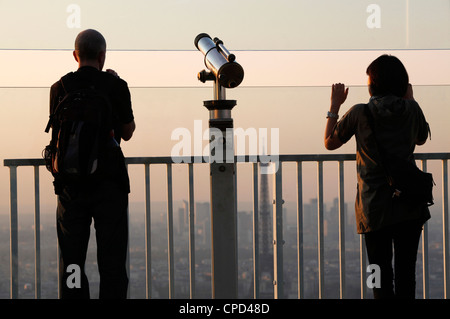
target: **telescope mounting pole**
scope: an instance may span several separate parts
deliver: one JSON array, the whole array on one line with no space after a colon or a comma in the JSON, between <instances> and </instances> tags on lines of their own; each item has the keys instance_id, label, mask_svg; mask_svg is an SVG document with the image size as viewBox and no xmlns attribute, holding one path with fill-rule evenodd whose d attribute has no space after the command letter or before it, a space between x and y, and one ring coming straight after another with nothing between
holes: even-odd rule
<instances>
[{"instance_id":1,"label":"telescope mounting pole","mask_svg":"<svg viewBox=\"0 0 450 319\"><path fill-rule=\"evenodd\" d=\"M222 158L217 158L217 153L214 153L216 159L210 162L211 230L212 260L212 297L215 299L236 299L238 296L237 276L238 278L237 247L236 176L235 171L233 122L231 115L231 110L236 104L236 100L225 100L225 88L220 85L218 79L214 80L214 100L204 101L204 106L208 109L210 114L209 121L209 128L221 131L222 137L218 144L214 147L222 147ZM214 138L210 134L210 146ZM210 150L210 160L213 153L215 150Z\"/></svg>"}]
</instances>

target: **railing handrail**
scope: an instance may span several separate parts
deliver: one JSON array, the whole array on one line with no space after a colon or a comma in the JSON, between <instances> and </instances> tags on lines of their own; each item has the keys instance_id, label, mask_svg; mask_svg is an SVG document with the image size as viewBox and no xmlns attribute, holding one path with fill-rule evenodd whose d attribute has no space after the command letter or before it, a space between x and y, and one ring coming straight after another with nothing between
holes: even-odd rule
<instances>
[{"instance_id":1,"label":"railing handrail","mask_svg":"<svg viewBox=\"0 0 450 319\"><path fill-rule=\"evenodd\" d=\"M176 157L166 156L152 156L148 157L125 157L126 164L164 164L187 163L209 163L208 158L201 156L180 156ZM284 154L278 155L278 160L282 162L302 162L335 161L352 161L356 160L356 155L354 154ZM21 158L17 159L4 159L4 166L8 167L13 166L45 166L45 161L41 158ZM450 152L440 152L436 153L414 153L415 160L437 160L450 159ZM255 155L236 155L234 160L238 163L253 163L255 157L259 163L259 157Z\"/></svg>"}]
</instances>

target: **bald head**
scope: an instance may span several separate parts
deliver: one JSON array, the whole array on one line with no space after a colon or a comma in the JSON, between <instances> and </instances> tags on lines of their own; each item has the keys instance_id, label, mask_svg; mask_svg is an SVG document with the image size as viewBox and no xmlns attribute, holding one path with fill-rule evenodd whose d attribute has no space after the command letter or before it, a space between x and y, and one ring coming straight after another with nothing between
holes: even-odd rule
<instances>
[{"instance_id":1,"label":"bald head","mask_svg":"<svg viewBox=\"0 0 450 319\"><path fill-rule=\"evenodd\" d=\"M103 36L97 31L92 29L88 29L79 33L75 41L75 52L78 57L81 61L93 61L98 60L100 56L105 54L106 50L106 42Z\"/></svg>"}]
</instances>

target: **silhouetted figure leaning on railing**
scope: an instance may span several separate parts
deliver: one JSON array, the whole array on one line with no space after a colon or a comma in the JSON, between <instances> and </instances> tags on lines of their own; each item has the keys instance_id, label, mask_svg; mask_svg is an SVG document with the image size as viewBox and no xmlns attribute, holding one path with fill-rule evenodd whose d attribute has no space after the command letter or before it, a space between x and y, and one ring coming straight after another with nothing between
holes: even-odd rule
<instances>
[{"instance_id":1,"label":"silhouetted figure leaning on railing","mask_svg":"<svg viewBox=\"0 0 450 319\"><path fill-rule=\"evenodd\" d=\"M423 225L430 217L427 202L415 202L410 199L404 199L406 192L393 187L391 175L400 169L390 169L396 155L396 160L412 163L415 167L413 153L416 145L424 145L429 133L429 126L419 105L413 98L413 92L406 69L398 58L388 55L382 55L371 63L367 69L369 93L371 97L368 103L357 104L352 107L338 121L338 113L348 94L348 89L341 83L332 85L331 106L327 116L327 122L325 132L325 147L329 150L335 150L355 136L356 144L357 180L358 184L355 207L357 232L364 235L369 261L374 271L373 291L375 298L415 298L415 273L418 245ZM392 266L393 248L394 248L394 267Z\"/></svg>"}]
</instances>

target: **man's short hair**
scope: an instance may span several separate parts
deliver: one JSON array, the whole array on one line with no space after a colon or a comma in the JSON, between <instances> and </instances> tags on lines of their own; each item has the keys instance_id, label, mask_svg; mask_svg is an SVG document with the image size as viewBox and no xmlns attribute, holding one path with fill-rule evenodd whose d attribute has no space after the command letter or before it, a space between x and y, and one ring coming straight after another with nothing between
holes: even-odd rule
<instances>
[{"instance_id":1,"label":"man's short hair","mask_svg":"<svg viewBox=\"0 0 450 319\"><path fill-rule=\"evenodd\" d=\"M385 54L374 60L367 68L366 72L370 79L369 89L372 95L388 95L392 94L402 98L406 93L409 82L408 74L402 62L395 56Z\"/></svg>"},{"instance_id":2,"label":"man's short hair","mask_svg":"<svg viewBox=\"0 0 450 319\"><path fill-rule=\"evenodd\" d=\"M78 55L81 60L93 60L97 59L100 53L106 51L106 42L102 34L95 30L91 29L87 29L79 33L75 41L75 49Z\"/></svg>"}]
</instances>

